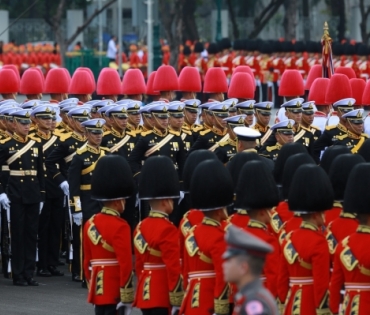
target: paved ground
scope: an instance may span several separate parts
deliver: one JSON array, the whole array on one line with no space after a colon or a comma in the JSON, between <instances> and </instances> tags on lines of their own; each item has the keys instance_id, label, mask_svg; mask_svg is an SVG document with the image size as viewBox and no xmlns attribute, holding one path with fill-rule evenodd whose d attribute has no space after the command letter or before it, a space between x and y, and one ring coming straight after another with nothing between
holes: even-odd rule
<instances>
[{"instance_id":1,"label":"paved ground","mask_svg":"<svg viewBox=\"0 0 370 315\"><path fill-rule=\"evenodd\" d=\"M59 268L67 274L63 277L54 277L46 278L34 277L40 283L40 287L19 287L13 286L12 281L4 278L0 274L0 314L13 315L86 315L94 314L93 306L87 303L87 289L83 289L80 283L72 282L66 266ZM136 309L131 315L139 315L142 313Z\"/></svg>"}]
</instances>

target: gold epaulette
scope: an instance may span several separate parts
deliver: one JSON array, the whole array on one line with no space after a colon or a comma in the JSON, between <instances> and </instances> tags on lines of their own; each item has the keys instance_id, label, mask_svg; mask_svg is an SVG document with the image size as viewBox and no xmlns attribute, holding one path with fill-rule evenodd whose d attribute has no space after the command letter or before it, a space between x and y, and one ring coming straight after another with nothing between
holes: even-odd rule
<instances>
[{"instance_id":1,"label":"gold epaulette","mask_svg":"<svg viewBox=\"0 0 370 315\"><path fill-rule=\"evenodd\" d=\"M270 152L278 148L277 147L276 145L274 146L268 146L266 147L266 151Z\"/></svg>"},{"instance_id":2,"label":"gold epaulette","mask_svg":"<svg viewBox=\"0 0 370 315\"><path fill-rule=\"evenodd\" d=\"M85 145L81 147L76 150L76 154L80 155L87 151L87 146Z\"/></svg>"},{"instance_id":3,"label":"gold epaulette","mask_svg":"<svg viewBox=\"0 0 370 315\"><path fill-rule=\"evenodd\" d=\"M200 125L197 125L195 126L191 129L193 132L199 132L204 129L204 126Z\"/></svg>"},{"instance_id":4,"label":"gold epaulette","mask_svg":"<svg viewBox=\"0 0 370 315\"><path fill-rule=\"evenodd\" d=\"M205 129L207 130L200 131L200 133L199 134L203 136L212 131L210 130L212 129Z\"/></svg>"},{"instance_id":5,"label":"gold epaulette","mask_svg":"<svg viewBox=\"0 0 370 315\"><path fill-rule=\"evenodd\" d=\"M331 130L336 128L338 126L336 125L329 125L331 126L326 126L325 129L327 130Z\"/></svg>"},{"instance_id":6,"label":"gold epaulette","mask_svg":"<svg viewBox=\"0 0 370 315\"><path fill-rule=\"evenodd\" d=\"M339 140L342 140L348 137L348 134L346 134L339 136L339 135L335 137Z\"/></svg>"},{"instance_id":7,"label":"gold epaulette","mask_svg":"<svg viewBox=\"0 0 370 315\"><path fill-rule=\"evenodd\" d=\"M110 149L106 147L101 147L99 148L105 151L110 152Z\"/></svg>"},{"instance_id":8,"label":"gold epaulette","mask_svg":"<svg viewBox=\"0 0 370 315\"><path fill-rule=\"evenodd\" d=\"M187 134L188 135L192 135L192 132L188 129L186 129L182 128L182 132Z\"/></svg>"},{"instance_id":9,"label":"gold epaulette","mask_svg":"<svg viewBox=\"0 0 370 315\"><path fill-rule=\"evenodd\" d=\"M111 134L111 132L112 131L108 130L104 132L103 131L103 136L105 136Z\"/></svg>"},{"instance_id":10,"label":"gold epaulette","mask_svg":"<svg viewBox=\"0 0 370 315\"><path fill-rule=\"evenodd\" d=\"M41 139L34 134L28 134L28 137L33 140L39 143L41 143Z\"/></svg>"},{"instance_id":11,"label":"gold epaulette","mask_svg":"<svg viewBox=\"0 0 370 315\"><path fill-rule=\"evenodd\" d=\"M60 141L64 142L66 140L70 138L72 134L72 132L67 132L69 133L64 133L59 135Z\"/></svg>"},{"instance_id":12,"label":"gold epaulette","mask_svg":"<svg viewBox=\"0 0 370 315\"><path fill-rule=\"evenodd\" d=\"M150 130L149 131L141 132L141 136L146 136L152 133L154 131Z\"/></svg>"},{"instance_id":13,"label":"gold epaulette","mask_svg":"<svg viewBox=\"0 0 370 315\"><path fill-rule=\"evenodd\" d=\"M229 144L229 143L226 139L226 141L219 142L218 145L221 147L225 146Z\"/></svg>"},{"instance_id":14,"label":"gold epaulette","mask_svg":"<svg viewBox=\"0 0 370 315\"><path fill-rule=\"evenodd\" d=\"M8 138L5 138L1 140L0 139L0 144L4 144L11 139L13 138L9 137L6 137Z\"/></svg>"},{"instance_id":15,"label":"gold epaulette","mask_svg":"<svg viewBox=\"0 0 370 315\"><path fill-rule=\"evenodd\" d=\"M322 130L318 127L314 125L310 125L310 128L313 128L319 131L320 131Z\"/></svg>"},{"instance_id":16,"label":"gold epaulette","mask_svg":"<svg viewBox=\"0 0 370 315\"><path fill-rule=\"evenodd\" d=\"M366 133L363 133L360 135L366 138L370 138L369 137Z\"/></svg>"},{"instance_id":17,"label":"gold epaulette","mask_svg":"<svg viewBox=\"0 0 370 315\"><path fill-rule=\"evenodd\" d=\"M301 125L300 127L302 127L300 128L306 131L311 132L311 130L310 129L305 127Z\"/></svg>"},{"instance_id":18,"label":"gold epaulette","mask_svg":"<svg viewBox=\"0 0 370 315\"><path fill-rule=\"evenodd\" d=\"M182 134L180 132L172 130L168 130L168 132L177 136L180 136Z\"/></svg>"},{"instance_id":19,"label":"gold epaulette","mask_svg":"<svg viewBox=\"0 0 370 315\"><path fill-rule=\"evenodd\" d=\"M139 134L131 131L126 131L126 135L128 135L132 137L136 137L137 134Z\"/></svg>"}]
</instances>

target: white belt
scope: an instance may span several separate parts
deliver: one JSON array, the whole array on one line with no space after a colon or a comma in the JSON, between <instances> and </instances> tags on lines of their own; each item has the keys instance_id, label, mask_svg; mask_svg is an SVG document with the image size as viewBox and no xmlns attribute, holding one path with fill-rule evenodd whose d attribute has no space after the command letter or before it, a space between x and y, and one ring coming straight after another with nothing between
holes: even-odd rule
<instances>
[{"instance_id":1,"label":"white belt","mask_svg":"<svg viewBox=\"0 0 370 315\"><path fill-rule=\"evenodd\" d=\"M370 292L370 285L362 285L354 283L353 284L351 283L347 283L349 284L345 284L345 290L369 290Z\"/></svg>"},{"instance_id":2,"label":"white belt","mask_svg":"<svg viewBox=\"0 0 370 315\"><path fill-rule=\"evenodd\" d=\"M216 276L216 273L214 272L209 272L206 271L202 272L197 272L189 273L189 279L202 278L211 278Z\"/></svg>"},{"instance_id":3,"label":"white belt","mask_svg":"<svg viewBox=\"0 0 370 315\"><path fill-rule=\"evenodd\" d=\"M162 264L154 264L144 263L144 270L152 270L165 269L166 267L166 265Z\"/></svg>"},{"instance_id":4,"label":"white belt","mask_svg":"<svg viewBox=\"0 0 370 315\"><path fill-rule=\"evenodd\" d=\"M290 286L297 285L308 285L313 284L313 278L305 278L301 277L303 278L290 278Z\"/></svg>"},{"instance_id":5,"label":"white belt","mask_svg":"<svg viewBox=\"0 0 370 315\"><path fill-rule=\"evenodd\" d=\"M91 266L117 266L118 264L118 260L114 259L103 259L99 260L91 260L90 262Z\"/></svg>"}]
</instances>

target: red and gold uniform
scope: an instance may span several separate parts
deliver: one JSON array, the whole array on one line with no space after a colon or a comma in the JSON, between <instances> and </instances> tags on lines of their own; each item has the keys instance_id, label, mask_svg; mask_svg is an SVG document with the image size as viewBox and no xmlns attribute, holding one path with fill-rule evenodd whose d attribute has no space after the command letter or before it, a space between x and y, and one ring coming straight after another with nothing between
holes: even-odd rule
<instances>
[{"instance_id":1,"label":"red and gold uniform","mask_svg":"<svg viewBox=\"0 0 370 315\"><path fill-rule=\"evenodd\" d=\"M226 244L224 238L224 230L219 222L205 216L202 222L191 230L185 240L184 271L185 276L184 283L187 283L187 290L180 310L180 314L192 315L207 314L229 314L229 287L223 278L222 261L223 263L222 255L226 249Z\"/></svg>"},{"instance_id":2,"label":"red and gold uniform","mask_svg":"<svg viewBox=\"0 0 370 315\"><path fill-rule=\"evenodd\" d=\"M330 284L330 311L334 314L338 314L340 305L342 301L341 291L345 285L345 293L342 305L342 310L340 314L347 315L364 315L370 313L370 253L368 249L368 245L370 241L370 226L359 225L356 232L347 237L339 243L335 252L334 261L334 268Z\"/></svg>"},{"instance_id":3,"label":"red and gold uniform","mask_svg":"<svg viewBox=\"0 0 370 315\"><path fill-rule=\"evenodd\" d=\"M120 302L132 304L134 296L133 278L131 252L132 254L130 229L129 225L120 217L120 213L112 209L104 207L100 213L95 215L87 221L84 227L84 236L83 240L84 246L84 272L89 287L88 302L95 305L116 304Z\"/></svg>"},{"instance_id":4,"label":"red and gold uniform","mask_svg":"<svg viewBox=\"0 0 370 315\"><path fill-rule=\"evenodd\" d=\"M355 214L342 212L338 218L334 220L328 225L326 233L326 238L328 242L331 258L334 259L333 255L338 244L345 238L350 235L354 233L358 227L359 224Z\"/></svg>"},{"instance_id":5,"label":"red and gold uniform","mask_svg":"<svg viewBox=\"0 0 370 315\"><path fill-rule=\"evenodd\" d=\"M275 212L276 211L283 222L283 223L287 221L293 217L294 215L294 213L293 212L289 210L289 206L287 201L283 201L278 204L279 205L275 208Z\"/></svg>"},{"instance_id":6,"label":"red and gold uniform","mask_svg":"<svg viewBox=\"0 0 370 315\"><path fill-rule=\"evenodd\" d=\"M261 222L250 219L248 225L243 229L261 239L269 244L274 248L273 252L266 255L265 265L264 266L263 273L261 276L261 280L265 286L276 299L277 295L277 287L278 285L277 280L279 268L279 264L280 250L279 244L277 240L268 230L267 226Z\"/></svg>"},{"instance_id":7,"label":"red and gold uniform","mask_svg":"<svg viewBox=\"0 0 370 315\"><path fill-rule=\"evenodd\" d=\"M281 302L285 304L284 315L289 315L298 314L302 315L325 314L329 314L327 304L330 273L329 272L330 257L327 243L325 238L320 231L318 227L304 220L300 228L288 234L282 244L282 253L279 266L278 287L278 295Z\"/></svg>"},{"instance_id":8,"label":"red and gold uniform","mask_svg":"<svg viewBox=\"0 0 370 315\"><path fill-rule=\"evenodd\" d=\"M247 226L250 219L250 218L246 210L238 209L236 213L232 214L228 219L228 223L229 223L241 228L245 228Z\"/></svg>"},{"instance_id":9,"label":"red and gold uniform","mask_svg":"<svg viewBox=\"0 0 370 315\"><path fill-rule=\"evenodd\" d=\"M162 212L152 210L147 218L138 225L134 233L134 244L136 261L135 266L136 273L138 277L138 282L134 305L140 309L161 308L168 308L170 311L170 306L180 306L183 296L183 291L180 260L180 251L177 228L168 220L168 215Z\"/></svg>"},{"instance_id":10,"label":"red and gold uniform","mask_svg":"<svg viewBox=\"0 0 370 315\"><path fill-rule=\"evenodd\" d=\"M301 216L297 213L294 213L294 216L290 219L284 223L281 229L279 236L279 240L280 244L282 243L286 236L288 234L293 231L297 229L301 226L302 220Z\"/></svg>"},{"instance_id":11,"label":"red and gold uniform","mask_svg":"<svg viewBox=\"0 0 370 315\"><path fill-rule=\"evenodd\" d=\"M219 59L220 66L222 67L225 72L226 77L229 79L230 79L233 71L233 59L231 54L230 53L225 55L220 58Z\"/></svg>"},{"instance_id":12,"label":"red and gold uniform","mask_svg":"<svg viewBox=\"0 0 370 315\"><path fill-rule=\"evenodd\" d=\"M325 225L327 226L333 221L339 217L343 209L343 208L342 204L338 202L334 202L333 207L332 209L325 211L324 218Z\"/></svg>"}]
</instances>

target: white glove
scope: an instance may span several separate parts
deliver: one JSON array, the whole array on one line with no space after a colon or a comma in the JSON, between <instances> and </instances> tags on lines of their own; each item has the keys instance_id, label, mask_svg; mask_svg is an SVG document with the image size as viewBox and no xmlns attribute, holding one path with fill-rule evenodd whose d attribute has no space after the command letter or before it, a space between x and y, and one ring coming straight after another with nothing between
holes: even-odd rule
<instances>
[{"instance_id":1,"label":"white glove","mask_svg":"<svg viewBox=\"0 0 370 315\"><path fill-rule=\"evenodd\" d=\"M180 309L180 308L176 306L172 306L171 315L177 315L179 313Z\"/></svg>"},{"instance_id":2,"label":"white glove","mask_svg":"<svg viewBox=\"0 0 370 315\"><path fill-rule=\"evenodd\" d=\"M59 186L63 191L65 195L69 196L69 185L67 181L63 181Z\"/></svg>"},{"instance_id":3,"label":"white glove","mask_svg":"<svg viewBox=\"0 0 370 315\"><path fill-rule=\"evenodd\" d=\"M119 302L116 307L116 310L118 310L122 307L124 307L124 315L130 315L132 311L132 305L130 304L125 303L121 302Z\"/></svg>"},{"instance_id":4,"label":"white glove","mask_svg":"<svg viewBox=\"0 0 370 315\"><path fill-rule=\"evenodd\" d=\"M82 224L82 213L76 213L72 214L73 218L73 222L78 226L81 226Z\"/></svg>"},{"instance_id":5,"label":"white glove","mask_svg":"<svg viewBox=\"0 0 370 315\"><path fill-rule=\"evenodd\" d=\"M10 209L10 201L5 193L1 193L3 194L0 194L0 205L5 209Z\"/></svg>"},{"instance_id":6,"label":"white glove","mask_svg":"<svg viewBox=\"0 0 370 315\"><path fill-rule=\"evenodd\" d=\"M44 202L40 202L40 205L39 214L41 214L44 204Z\"/></svg>"}]
</instances>

